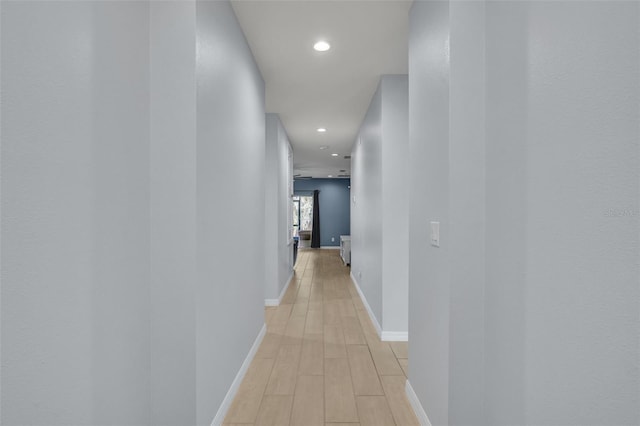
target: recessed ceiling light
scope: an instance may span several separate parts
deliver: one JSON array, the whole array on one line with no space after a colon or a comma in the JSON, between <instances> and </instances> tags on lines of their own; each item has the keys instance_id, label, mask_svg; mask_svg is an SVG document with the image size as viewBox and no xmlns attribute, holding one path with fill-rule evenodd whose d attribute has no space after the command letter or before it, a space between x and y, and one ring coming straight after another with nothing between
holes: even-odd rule
<instances>
[{"instance_id":1,"label":"recessed ceiling light","mask_svg":"<svg viewBox=\"0 0 640 426\"><path fill-rule=\"evenodd\" d=\"M329 146L323 145L324 146L320 146L319 149L321 150L325 150L329 148Z\"/></svg>"},{"instance_id":2,"label":"recessed ceiling light","mask_svg":"<svg viewBox=\"0 0 640 426\"><path fill-rule=\"evenodd\" d=\"M319 128L318 127L317 132L323 133L327 131L327 129L325 128Z\"/></svg>"},{"instance_id":3,"label":"recessed ceiling light","mask_svg":"<svg viewBox=\"0 0 640 426\"><path fill-rule=\"evenodd\" d=\"M332 178L334 176L332 175L328 175L329 178Z\"/></svg>"},{"instance_id":4,"label":"recessed ceiling light","mask_svg":"<svg viewBox=\"0 0 640 426\"><path fill-rule=\"evenodd\" d=\"M336 157L340 155L336 153L335 153L330 154L334 157Z\"/></svg>"},{"instance_id":5,"label":"recessed ceiling light","mask_svg":"<svg viewBox=\"0 0 640 426\"><path fill-rule=\"evenodd\" d=\"M325 41L322 40L315 43L313 47L314 49L315 50L321 52L328 51L331 47L329 43Z\"/></svg>"}]
</instances>

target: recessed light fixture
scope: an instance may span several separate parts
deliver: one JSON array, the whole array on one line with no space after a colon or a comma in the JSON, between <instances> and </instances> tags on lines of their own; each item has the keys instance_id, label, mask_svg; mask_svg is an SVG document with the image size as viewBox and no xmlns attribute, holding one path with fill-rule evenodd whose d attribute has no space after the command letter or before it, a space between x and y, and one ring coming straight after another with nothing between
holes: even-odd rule
<instances>
[{"instance_id":1,"label":"recessed light fixture","mask_svg":"<svg viewBox=\"0 0 640 426\"><path fill-rule=\"evenodd\" d=\"M329 146L325 145L321 146L318 148L321 150L325 150L329 148Z\"/></svg>"},{"instance_id":2,"label":"recessed light fixture","mask_svg":"<svg viewBox=\"0 0 640 426\"><path fill-rule=\"evenodd\" d=\"M318 127L317 132L322 133L326 132L328 130L325 128L321 128L323 127L319 128Z\"/></svg>"},{"instance_id":3,"label":"recessed light fixture","mask_svg":"<svg viewBox=\"0 0 640 426\"><path fill-rule=\"evenodd\" d=\"M336 157L340 155L336 153L335 153L330 154L334 157Z\"/></svg>"},{"instance_id":4,"label":"recessed light fixture","mask_svg":"<svg viewBox=\"0 0 640 426\"><path fill-rule=\"evenodd\" d=\"M328 175L329 178L332 178L334 176L332 175Z\"/></svg>"},{"instance_id":5,"label":"recessed light fixture","mask_svg":"<svg viewBox=\"0 0 640 426\"><path fill-rule=\"evenodd\" d=\"M331 47L331 45L327 42L323 40L316 42L313 47L315 51L323 52L328 51Z\"/></svg>"}]
</instances>

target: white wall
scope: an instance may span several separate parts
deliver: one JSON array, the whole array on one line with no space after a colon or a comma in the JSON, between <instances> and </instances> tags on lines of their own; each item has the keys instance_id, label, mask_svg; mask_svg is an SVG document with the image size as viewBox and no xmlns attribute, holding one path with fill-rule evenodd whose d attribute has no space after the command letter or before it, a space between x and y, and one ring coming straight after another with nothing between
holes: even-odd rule
<instances>
[{"instance_id":1,"label":"white wall","mask_svg":"<svg viewBox=\"0 0 640 426\"><path fill-rule=\"evenodd\" d=\"M422 188L424 199L411 199L410 230L426 220L441 220L441 248L428 246L428 233L411 233L410 281L411 383L433 424L637 424L640 420L639 324L638 245L640 60L638 4L627 2L415 2L411 12L410 51L410 129L412 196Z\"/></svg>"},{"instance_id":2,"label":"white wall","mask_svg":"<svg viewBox=\"0 0 640 426\"><path fill-rule=\"evenodd\" d=\"M378 323L382 321L382 214L370 214L370 212L382 212L382 135L381 131L382 121L382 93L379 86L373 97L355 142L352 153L351 196L352 196L351 215L351 271L364 295Z\"/></svg>"},{"instance_id":3,"label":"white wall","mask_svg":"<svg viewBox=\"0 0 640 426\"><path fill-rule=\"evenodd\" d=\"M151 273L153 285L151 291L152 324L151 331L151 425L195 424L196 409L195 380L196 373L195 308L197 272L196 251L196 91L195 78L196 48L195 3L187 1L163 1L150 3L150 52L151 70L150 74L151 184Z\"/></svg>"},{"instance_id":4,"label":"white wall","mask_svg":"<svg viewBox=\"0 0 640 426\"><path fill-rule=\"evenodd\" d=\"M148 4L73 3L55 4L17 2L3 4L3 89L6 101L3 105L3 230L3 337L3 423L147 423L150 402L148 329L150 325L149 288L149 194L148 57L139 53L148 47Z\"/></svg>"},{"instance_id":5,"label":"white wall","mask_svg":"<svg viewBox=\"0 0 640 426\"><path fill-rule=\"evenodd\" d=\"M150 403L150 347L149 343L150 315L150 274L149 119L149 58L147 53L149 44L149 4L142 2L113 3L99 2L93 5L92 121L93 191L93 251L94 257L92 306L93 394L93 417L96 424L143 424L149 421Z\"/></svg>"},{"instance_id":6,"label":"white wall","mask_svg":"<svg viewBox=\"0 0 640 426\"><path fill-rule=\"evenodd\" d=\"M449 2L438 2L416 1L410 11L409 68L409 115L410 157L409 244L409 332L411 336L409 355L412 363L408 378L433 424L448 424L449 362L449 311L450 301L449 278L449 253L450 246L448 221L449 217L448 193L449 177L449 70L448 55L449 33ZM430 237L430 221L440 221L440 248L429 247Z\"/></svg>"},{"instance_id":7,"label":"white wall","mask_svg":"<svg viewBox=\"0 0 640 426\"><path fill-rule=\"evenodd\" d=\"M2 359L2 316L1 312L2 302L2 243L1 245L2 237L2 228L1 224L2 212L2 175L1 171L2 159L2 108L0 106L0 394L2 395ZM1 58L0 61L0 105L3 105L2 95L3 91L1 88L2 84L2 75ZM1 27L2 29L2 8L0 5L0 55L1 57L2 35ZM0 422L2 418L2 405L0 401Z\"/></svg>"},{"instance_id":8,"label":"white wall","mask_svg":"<svg viewBox=\"0 0 640 426\"><path fill-rule=\"evenodd\" d=\"M197 3L197 60L196 67L197 89L197 223L199 275L197 295L197 424L210 423L251 346L264 323L264 275L265 267L264 240L265 218L263 210L256 206L264 206L265 137L264 84L229 2L205 1Z\"/></svg>"},{"instance_id":9,"label":"white wall","mask_svg":"<svg viewBox=\"0 0 640 426\"><path fill-rule=\"evenodd\" d=\"M293 151L288 139L285 128L280 121L279 126L279 146L278 154L280 161L278 172L279 180L278 203L278 226L280 230L279 238L281 242L278 248L279 255L278 262L279 280L281 292L291 279L293 274L293 242L291 235L293 224L293 205L291 197L293 193ZM265 227L270 226L269 223L265 223Z\"/></svg>"},{"instance_id":10,"label":"white wall","mask_svg":"<svg viewBox=\"0 0 640 426\"><path fill-rule=\"evenodd\" d=\"M526 368L525 327L526 295L528 288L526 281L526 253L529 249L525 228L529 215L526 204L527 200L526 164L528 147L527 100L529 91L528 72L528 41L526 5L511 7L505 4L495 5L486 3L485 55L486 89L485 159L486 167L486 220L485 347L485 417L487 424L525 423L525 383L524 376ZM558 348L549 348L552 355ZM552 205L544 203L547 208L553 209ZM568 263L566 268L573 269Z\"/></svg>"},{"instance_id":11,"label":"white wall","mask_svg":"<svg viewBox=\"0 0 640 426\"><path fill-rule=\"evenodd\" d=\"M277 114L269 113L266 117L266 146L265 203L265 303L271 305L276 304L280 295L291 278L293 271L292 266L293 247L290 234L292 209L291 195L292 191L292 150L285 130Z\"/></svg>"},{"instance_id":12,"label":"white wall","mask_svg":"<svg viewBox=\"0 0 640 426\"><path fill-rule=\"evenodd\" d=\"M3 424L147 423L149 410L149 356L148 331L150 324L149 289L149 197L148 56L139 54L148 48L148 5L144 3L111 4L107 3L73 3L57 4L16 2L3 4L3 119L3 257Z\"/></svg>"},{"instance_id":13,"label":"white wall","mask_svg":"<svg viewBox=\"0 0 640 426\"><path fill-rule=\"evenodd\" d=\"M253 238L262 241L265 224L263 211L254 207L264 203L264 85L229 3L223 2L2 2L2 312L2 424L210 424L263 323L265 246L245 244Z\"/></svg>"},{"instance_id":14,"label":"white wall","mask_svg":"<svg viewBox=\"0 0 640 426\"><path fill-rule=\"evenodd\" d=\"M92 5L13 2L2 2L1 45L2 87L2 304L1 308L2 344L2 425L91 423L93 406L92 386L92 318L94 261L93 174L92 131L93 104L91 71L94 63L91 51L93 38Z\"/></svg>"},{"instance_id":15,"label":"white wall","mask_svg":"<svg viewBox=\"0 0 640 426\"><path fill-rule=\"evenodd\" d=\"M527 108L526 185L528 218L525 222L527 282L525 304L525 348L527 368L525 372L525 418L528 423L621 424L640 423L640 353L638 344L640 325L640 244L637 231L640 226L639 199L640 156L638 150L640 138L640 4L636 2L561 4L539 5L532 1L526 13L530 34L528 38L529 66L527 70L529 85ZM635 212L631 218L607 217L608 210L621 207ZM557 348L552 357L545 348ZM598 235L593 238L594 226Z\"/></svg>"},{"instance_id":16,"label":"white wall","mask_svg":"<svg viewBox=\"0 0 640 426\"><path fill-rule=\"evenodd\" d=\"M450 2L450 77L449 96L450 100L449 153L451 160L449 164L449 217L452 224L448 238L451 259L465 259L450 269L450 298L451 302L449 336L450 353L449 392L449 425L477 424L483 413L484 359L484 322L485 244L485 182L486 178L485 161L485 120L484 107L485 103L484 34L484 2Z\"/></svg>"},{"instance_id":17,"label":"white wall","mask_svg":"<svg viewBox=\"0 0 640 426\"><path fill-rule=\"evenodd\" d=\"M356 199L351 208L352 258L352 271L382 331L382 338L405 340L408 327L408 220L407 207L409 190L406 184L408 176L408 85L406 76L398 75L383 76L363 122L352 153L352 194Z\"/></svg>"},{"instance_id":18,"label":"white wall","mask_svg":"<svg viewBox=\"0 0 640 426\"><path fill-rule=\"evenodd\" d=\"M382 236L382 333L401 333L398 338L408 331L408 212L409 188L407 184L408 178L408 79L407 75L390 75L381 77L382 101L382 205L382 219L383 223Z\"/></svg>"}]
</instances>

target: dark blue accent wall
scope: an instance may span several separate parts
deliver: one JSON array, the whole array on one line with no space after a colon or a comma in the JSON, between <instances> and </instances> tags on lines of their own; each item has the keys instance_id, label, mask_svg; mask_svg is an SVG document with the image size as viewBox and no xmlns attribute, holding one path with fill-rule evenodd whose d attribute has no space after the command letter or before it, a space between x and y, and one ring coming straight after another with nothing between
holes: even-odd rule
<instances>
[{"instance_id":1,"label":"dark blue accent wall","mask_svg":"<svg viewBox=\"0 0 640 426\"><path fill-rule=\"evenodd\" d=\"M319 190L320 218L320 232L321 246L339 246L340 242L339 235L350 235L350 179L324 179L318 178L312 179L298 180L294 181L294 193L297 195L311 195L315 189ZM332 237L336 238L334 242L330 241Z\"/></svg>"}]
</instances>

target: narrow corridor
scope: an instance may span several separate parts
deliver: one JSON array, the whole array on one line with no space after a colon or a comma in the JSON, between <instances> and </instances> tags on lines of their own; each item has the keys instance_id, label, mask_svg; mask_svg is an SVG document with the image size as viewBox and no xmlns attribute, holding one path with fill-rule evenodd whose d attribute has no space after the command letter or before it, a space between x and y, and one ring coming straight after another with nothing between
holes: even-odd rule
<instances>
[{"instance_id":1,"label":"narrow corridor","mask_svg":"<svg viewBox=\"0 0 640 426\"><path fill-rule=\"evenodd\" d=\"M343 265L336 250L301 250L295 269L295 275L278 308L266 308L267 333L243 381L225 420L225 425L297 425L306 426L343 424L358 425L419 425L405 394L405 385L408 363L406 342L381 342L369 318L365 308L349 275L349 268Z\"/></svg>"}]
</instances>

